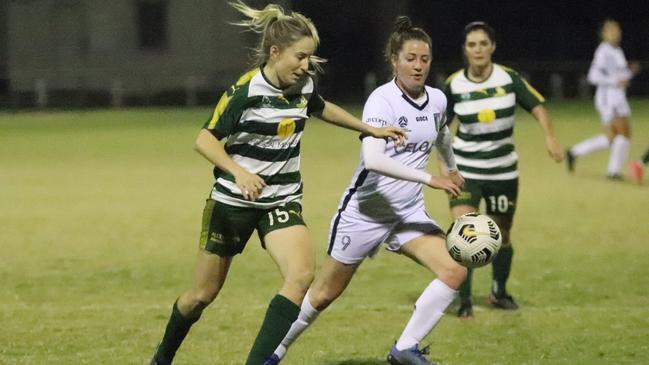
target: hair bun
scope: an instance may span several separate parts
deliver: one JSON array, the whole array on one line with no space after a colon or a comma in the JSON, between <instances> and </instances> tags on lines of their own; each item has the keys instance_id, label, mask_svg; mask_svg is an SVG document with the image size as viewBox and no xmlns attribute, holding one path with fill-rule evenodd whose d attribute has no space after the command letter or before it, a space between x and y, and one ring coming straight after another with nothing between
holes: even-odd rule
<instances>
[{"instance_id":1,"label":"hair bun","mask_svg":"<svg viewBox=\"0 0 649 365\"><path fill-rule=\"evenodd\" d=\"M411 21L409 17L407 16L398 16L395 21L394 26L395 32L399 33L411 29L413 26Z\"/></svg>"}]
</instances>

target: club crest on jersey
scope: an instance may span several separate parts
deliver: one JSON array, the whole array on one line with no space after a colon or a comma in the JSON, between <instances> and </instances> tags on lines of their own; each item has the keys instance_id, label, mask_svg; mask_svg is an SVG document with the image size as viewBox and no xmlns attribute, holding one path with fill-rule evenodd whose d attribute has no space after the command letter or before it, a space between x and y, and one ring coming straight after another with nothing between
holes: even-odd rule
<instances>
[{"instance_id":1,"label":"club crest on jersey","mask_svg":"<svg viewBox=\"0 0 649 365\"><path fill-rule=\"evenodd\" d=\"M400 116L398 120L398 123L401 128L405 128L408 124L408 119L404 116Z\"/></svg>"},{"instance_id":2,"label":"club crest on jersey","mask_svg":"<svg viewBox=\"0 0 649 365\"><path fill-rule=\"evenodd\" d=\"M296 126L295 120L288 118L281 120L277 128L277 134L280 138L285 139L289 137L295 132Z\"/></svg>"},{"instance_id":3,"label":"club crest on jersey","mask_svg":"<svg viewBox=\"0 0 649 365\"><path fill-rule=\"evenodd\" d=\"M488 124L493 122L496 118L496 114L494 110L492 109L482 109L478 114L478 121L481 123Z\"/></svg>"},{"instance_id":4,"label":"club crest on jersey","mask_svg":"<svg viewBox=\"0 0 649 365\"><path fill-rule=\"evenodd\" d=\"M434 120L435 124L435 130L439 132L442 125L442 120L441 113L433 113Z\"/></svg>"}]
</instances>

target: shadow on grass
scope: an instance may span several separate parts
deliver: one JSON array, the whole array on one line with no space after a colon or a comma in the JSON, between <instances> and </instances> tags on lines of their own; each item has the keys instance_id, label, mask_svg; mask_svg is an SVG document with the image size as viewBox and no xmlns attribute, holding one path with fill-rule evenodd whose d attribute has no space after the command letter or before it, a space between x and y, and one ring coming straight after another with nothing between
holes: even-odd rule
<instances>
[{"instance_id":1,"label":"shadow on grass","mask_svg":"<svg viewBox=\"0 0 649 365\"><path fill-rule=\"evenodd\" d=\"M367 359L355 359L345 360L333 362L328 362L322 365L385 365L386 361L383 359L369 358L365 358Z\"/></svg>"}]
</instances>

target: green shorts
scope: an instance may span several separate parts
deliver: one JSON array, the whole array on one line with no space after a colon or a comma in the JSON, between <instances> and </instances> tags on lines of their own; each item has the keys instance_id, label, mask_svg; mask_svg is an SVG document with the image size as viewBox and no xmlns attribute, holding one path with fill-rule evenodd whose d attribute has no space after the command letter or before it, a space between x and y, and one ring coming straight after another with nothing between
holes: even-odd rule
<instances>
[{"instance_id":1,"label":"green shorts","mask_svg":"<svg viewBox=\"0 0 649 365\"><path fill-rule=\"evenodd\" d=\"M252 233L256 228L263 248L265 248L264 237L271 231L297 225L306 225L302 217L302 208L299 202L291 202L282 206L266 209L239 207L225 204L208 198L203 213L201 233L199 243L200 248L223 257L230 257L242 252Z\"/></svg>"},{"instance_id":2,"label":"green shorts","mask_svg":"<svg viewBox=\"0 0 649 365\"><path fill-rule=\"evenodd\" d=\"M450 197L450 208L461 205L467 205L472 206L478 209L482 198L484 198L486 205L486 212L490 215L506 215L513 216L516 206L518 191L518 179L498 181L478 180L466 179L464 186L460 194L456 197Z\"/></svg>"}]
</instances>

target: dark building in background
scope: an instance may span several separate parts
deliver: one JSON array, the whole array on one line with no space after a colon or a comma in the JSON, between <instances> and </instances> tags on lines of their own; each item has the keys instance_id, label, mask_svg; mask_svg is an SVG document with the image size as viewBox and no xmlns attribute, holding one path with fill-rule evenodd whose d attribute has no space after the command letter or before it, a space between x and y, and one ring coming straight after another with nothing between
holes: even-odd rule
<instances>
[{"instance_id":1,"label":"dark building in background","mask_svg":"<svg viewBox=\"0 0 649 365\"><path fill-rule=\"evenodd\" d=\"M213 104L226 87L250 66L249 49L256 46L256 36L228 23L242 18L223 0L118 0L107 2L95 0L0 0L0 105L21 106L44 105L102 105ZM382 52L396 16L404 14L431 34L433 41L433 64L430 83L438 86L448 74L462 67L462 28L470 21L485 20L497 30L497 48L494 61L520 69L542 92L551 97L590 97L590 89L584 78L596 46L598 24L607 17L618 19L624 31L623 47L629 59L645 60L643 73L632 83L630 95L649 95L649 25L649 6L646 1L550 1L346 0L243 0L251 6L261 8L271 1L303 13L314 21L319 30L322 43L317 54L328 59L318 85L325 96L340 102L361 101L372 86L385 81L391 76Z\"/></svg>"},{"instance_id":2,"label":"dark building in background","mask_svg":"<svg viewBox=\"0 0 649 365\"><path fill-rule=\"evenodd\" d=\"M9 91L8 68L8 59L9 55L8 44L8 4L9 0L0 0L0 100L6 98Z\"/></svg>"},{"instance_id":3,"label":"dark building in background","mask_svg":"<svg viewBox=\"0 0 649 365\"><path fill-rule=\"evenodd\" d=\"M522 1L468 0L462 1L428 0L396 1L386 13L383 9L389 1L306 0L294 2L295 9L301 11L314 20L321 34L322 44L318 53L329 59L327 73L323 78L323 84L332 94L347 97L362 95L365 71L377 73L379 82L389 76L387 65L382 58L383 47L395 16L401 14L408 15L414 23L428 31L433 40L433 74L438 74L429 82L438 84L442 75L447 75L463 66L461 48L463 27L471 21L482 20L491 24L497 31L497 49L493 60L522 70L543 93L551 93L550 79L553 75L561 77L565 96L571 97L579 95L579 85L587 71L595 49L599 43L597 28L602 21L609 17L619 20L625 33L622 46L629 60L644 60L644 71L633 83L630 90L631 95L649 95L649 25L649 1Z\"/></svg>"}]
</instances>

